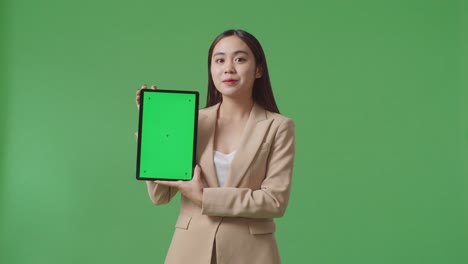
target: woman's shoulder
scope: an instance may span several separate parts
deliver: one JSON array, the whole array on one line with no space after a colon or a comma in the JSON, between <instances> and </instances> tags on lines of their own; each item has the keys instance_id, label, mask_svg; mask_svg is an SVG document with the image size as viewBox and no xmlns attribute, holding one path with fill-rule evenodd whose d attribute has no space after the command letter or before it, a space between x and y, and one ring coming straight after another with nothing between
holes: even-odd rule
<instances>
[{"instance_id":1,"label":"woman's shoulder","mask_svg":"<svg viewBox=\"0 0 468 264\"><path fill-rule=\"evenodd\" d=\"M216 104L214 105L202 108L199 109L199 113L205 113L213 111L217 111L216 110L218 106L218 104Z\"/></svg>"},{"instance_id":2,"label":"woman's shoulder","mask_svg":"<svg viewBox=\"0 0 468 264\"><path fill-rule=\"evenodd\" d=\"M265 109L261 106L257 104L255 104L251 114L257 121L266 120L270 120L272 121L274 125L286 125L286 126L290 125L294 126L294 122L293 119L285 115L269 111ZM207 116L214 115L219 107L219 103L215 105L211 106L200 109L199 110L199 118L203 118Z\"/></svg>"},{"instance_id":3,"label":"woman's shoulder","mask_svg":"<svg viewBox=\"0 0 468 264\"><path fill-rule=\"evenodd\" d=\"M264 107L257 106L257 111L256 109L257 116L264 116L264 118L257 118L258 121L264 120L270 122L270 129L274 130L275 131L290 131L294 134L295 126L293 119L289 117L282 114L270 111L263 108ZM262 111L263 113L259 115Z\"/></svg>"},{"instance_id":4,"label":"woman's shoulder","mask_svg":"<svg viewBox=\"0 0 468 264\"><path fill-rule=\"evenodd\" d=\"M199 109L198 112L198 117L199 119L203 119L209 116L217 115L216 114L218 106L218 104L215 105Z\"/></svg>"},{"instance_id":5,"label":"woman's shoulder","mask_svg":"<svg viewBox=\"0 0 468 264\"><path fill-rule=\"evenodd\" d=\"M279 124L288 123L294 123L293 119L292 118L279 113L269 111L264 109L264 110L266 114L266 118L268 119L272 119L273 121L274 122Z\"/></svg>"},{"instance_id":6,"label":"woman's shoulder","mask_svg":"<svg viewBox=\"0 0 468 264\"><path fill-rule=\"evenodd\" d=\"M266 110L264 110L266 114L266 120L269 120L270 124L270 133L275 134L275 138L276 137L288 138L288 140L292 139L293 140L295 136L295 124L292 118L289 117L279 113L273 112Z\"/></svg>"},{"instance_id":7,"label":"woman's shoulder","mask_svg":"<svg viewBox=\"0 0 468 264\"><path fill-rule=\"evenodd\" d=\"M292 121L292 118L289 117L282 114L273 112L266 110L265 110L267 118L268 119L274 119L283 122L288 121Z\"/></svg>"}]
</instances>

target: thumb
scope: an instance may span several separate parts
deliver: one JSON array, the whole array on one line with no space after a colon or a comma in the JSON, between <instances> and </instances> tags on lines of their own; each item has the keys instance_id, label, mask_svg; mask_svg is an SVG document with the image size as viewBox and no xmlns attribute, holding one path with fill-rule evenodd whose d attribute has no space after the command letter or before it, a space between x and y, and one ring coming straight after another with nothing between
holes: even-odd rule
<instances>
[{"instance_id":1,"label":"thumb","mask_svg":"<svg viewBox=\"0 0 468 264\"><path fill-rule=\"evenodd\" d=\"M200 181L202 185L202 187L207 187L208 185L205 178L203 177L201 167L197 164L194 170L194 177L193 177L196 181Z\"/></svg>"},{"instance_id":2,"label":"thumb","mask_svg":"<svg viewBox=\"0 0 468 264\"><path fill-rule=\"evenodd\" d=\"M193 178L198 180L201 176L201 169L199 165L197 164L194 169L194 174Z\"/></svg>"}]
</instances>

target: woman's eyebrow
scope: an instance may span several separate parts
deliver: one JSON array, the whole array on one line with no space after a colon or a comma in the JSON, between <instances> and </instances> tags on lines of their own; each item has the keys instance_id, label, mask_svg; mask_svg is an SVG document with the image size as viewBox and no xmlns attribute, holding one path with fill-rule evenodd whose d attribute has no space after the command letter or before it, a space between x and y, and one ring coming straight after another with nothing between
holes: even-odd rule
<instances>
[{"instance_id":1,"label":"woman's eyebrow","mask_svg":"<svg viewBox=\"0 0 468 264\"><path fill-rule=\"evenodd\" d=\"M239 54L243 54L248 55L248 52L247 52L243 50L239 50L232 53L236 54L235 55ZM226 53L224 52L217 52L213 54L213 58L215 56L222 55L226 55Z\"/></svg>"},{"instance_id":2,"label":"woman's eyebrow","mask_svg":"<svg viewBox=\"0 0 468 264\"><path fill-rule=\"evenodd\" d=\"M236 54L236 55L240 53L247 55L248 55L248 52L241 50L239 50L233 53Z\"/></svg>"}]
</instances>

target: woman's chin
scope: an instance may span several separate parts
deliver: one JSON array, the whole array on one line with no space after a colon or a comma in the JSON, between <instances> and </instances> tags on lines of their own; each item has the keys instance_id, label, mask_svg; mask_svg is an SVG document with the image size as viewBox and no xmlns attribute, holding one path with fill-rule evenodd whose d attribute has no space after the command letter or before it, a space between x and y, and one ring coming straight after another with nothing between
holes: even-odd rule
<instances>
[{"instance_id":1,"label":"woman's chin","mask_svg":"<svg viewBox=\"0 0 468 264\"><path fill-rule=\"evenodd\" d=\"M222 86L216 89L225 97L242 98L248 96L246 95L251 95L252 91L248 89L245 89L236 85L220 85Z\"/></svg>"}]
</instances>

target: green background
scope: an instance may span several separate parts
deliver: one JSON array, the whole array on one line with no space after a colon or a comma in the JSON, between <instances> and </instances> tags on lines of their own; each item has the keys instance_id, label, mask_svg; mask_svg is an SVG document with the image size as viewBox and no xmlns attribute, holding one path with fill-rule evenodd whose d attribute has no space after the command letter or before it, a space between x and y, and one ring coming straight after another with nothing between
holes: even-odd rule
<instances>
[{"instance_id":1,"label":"green background","mask_svg":"<svg viewBox=\"0 0 468 264\"><path fill-rule=\"evenodd\" d=\"M200 90L201 106L205 103L207 80L207 50L214 37L227 28L242 28L256 35L264 46L277 102L282 113L296 120L297 152L292 193L287 214L278 221L277 238L284 263L397 263L468 263L468 46L467 30L468 4L462 0L398 0L246 1L113 1L5 0L0 3L1 48L0 143L0 263L162 263L171 238L178 210L178 198L169 205L155 207L148 198L145 184L135 180L137 112L134 102L135 91L144 83L155 84L164 89Z\"/></svg>"}]
</instances>

